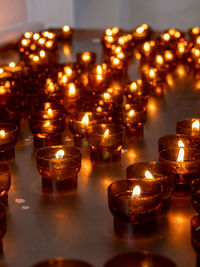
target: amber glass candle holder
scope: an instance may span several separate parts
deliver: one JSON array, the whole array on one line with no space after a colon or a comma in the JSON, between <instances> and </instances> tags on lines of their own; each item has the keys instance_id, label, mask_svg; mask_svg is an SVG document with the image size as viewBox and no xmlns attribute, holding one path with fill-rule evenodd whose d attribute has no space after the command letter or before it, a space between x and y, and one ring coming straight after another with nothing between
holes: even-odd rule
<instances>
[{"instance_id":1,"label":"amber glass candle holder","mask_svg":"<svg viewBox=\"0 0 200 267\"><path fill-rule=\"evenodd\" d=\"M1 162L11 160L15 155L15 147L17 140L17 126L13 124L9 123L0 123L0 160Z\"/></svg>"},{"instance_id":2,"label":"amber glass candle holder","mask_svg":"<svg viewBox=\"0 0 200 267\"><path fill-rule=\"evenodd\" d=\"M55 259L51 259L40 262L32 266L33 267L93 267L93 266L86 262L79 260L74 259L60 258L53 258Z\"/></svg>"},{"instance_id":3,"label":"amber glass candle holder","mask_svg":"<svg viewBox=\"0 0 200 267\"><path fill-rule=\"evenodd\" d=\"M199 175L200 163L200 154L199 150L192 148L171 148L164 150L160 151L159 156L159 161L167 163L170 167L167 172L169 172L176 176L178 180L174 190L177 193L186 193L191 192L191 182ZM184 156L183 161L177 161L180 154L180 149L184 150Z\"/></svg>"},{"instance_id":4,"label":"amber glass candle holder","mask_svg":"<svg viewBox=\"0 0 200 267\"><path fill-rule=\"evenodd\" d=\"M194 136L181 134L176 134L174 135L170 135L164 136L159 138L158 143L158 147L159 153L162 149L163 150L174 147L175 148L177 148L179 145L179 141L183 142L184 147L195 148L197 148L197 150L200 146L200 138Z\"/></svg>"},{"instance_id":5,"label":"amber glass candle holder","mask_svg":"<svg viewBox=\"0 0 200 267\"><path fill-rule=\"evenodd\" d=\"M87 144L86 135L87 128L91 126L99 123L104 122L104 117L100 114L92 112L78 112L78 113L71 115L69 121L69 127L74 136L74 145L79 147L88 145Z\"/></svg>"},{"instance_id":6,"label":"amber glass candle holder","mask_svg":"<svg viewBox=\"0 0 200 267\"><path fill-rule=\"evenodd\" d=\"M96 53L87 51L83 52L80 52L76 54L76 56L77 62L80 67L82 71L89 69L93 67L96 61Z\"/></svg>"},{"instance_id":7,"label":"amber glass candle holder","mask_svg":"<svg viewBox=\"0 0 200 267\"><path fill-rule=\"evenodd\" d=\"M137 267L141 266L152 267L177 267L177 265L170 259L160 255L154 254L152 254L148 252L134 252L130 253L126 253L116 256L108 261L104 266L105 267L131 267L129 266Z\"/></svg>"},{"instance_id":8,"label":"amber glass candle holder","mask_svg":"<svg viewBox=\"0 0 200 267\"><path fill-rule=\"evenodd\" d=\"M52 146L41 148L36 152L36 156L37 164L38 171L42 177L42 191L45 193L64 193L72 190L77 187L77 175L81 167L81 157L80 150L74 147L70 147L62 145L58 146Z\"/></svg>"},{"instance_id":9,"label":"amber glass candle holder","mask_svg":"<svg viewBox=\"0 0 200 267\"><path fill-rule=\"evenodd\" d=\"M146 179L158 181L162 186L162 211L164 211L170 208L171 200L171 196L173 188L175 185L174 176L173 176L167 171L170 167L168 164L160 162L137 162L127 167L126 172L127 179L135 179L136 182L141 180L142 179ZM147 172L148 170L153 177L148 179L145 175L146 170Z\"/></svg>"},{"instance_id":10,"label":"amber glass candle holder","mask_svg":"<svg viewBox=\"0 0 200 267\"><path fill-rule=\"evenodd\" d=\"M179 121L176 124L176 133L179 134L183 134L196 136L200 136L200 129L198 129L198 124L200 123L200 119L195 119L195 118L193 119L187 119ZM196 120L197 122L197 127L193 127L192 129L193 122L194 124Z\"/></svg>"},{"instance_id":11,"label":"amber glass candle holder","mask_svg":"<svg viewBox=\"0 0 200 267\"><path fill-rule=\"evenodd\" d=\"M86 137L88 141L90 148L90 155L91 161L98 162L106 162L117 161L121 159L121 149L124 143L125 133L124 129L125 128L120 125L114 124L101 124L89 127L88 128L86 133Z\"/></svg>"},{"instance_id":12,"label":"amber glass candle holder","mask_svg":"<svg viewBox=\"0 0 200 267\"><path fill-rule=\"evenodd\" d=\"M120 180L116 182L111 184L108 188L108 200L109 208L111 212L114 217L114 230L116 234L125 235L130 235L140 233L147 233L151 232L155 230L156 224L156 217L160 212L162 196L161 195L161 185L156 181L143 180L137 181L129 179L127 180ZM137 191L134 195L134 193L137 189Z\"/></svg>"},{"instance_id":13,"label":"amber glass candle holder","mask_svg":"<svg viewBox=\"0 0 200 267\"><path fill-rule=\"evenodd\" d=\"M191 222L191 241L193 248L195 251L197 256L196 261L196 265L197 267L200 266L200 216L198 215L196 215L192 217Z\"/></svg>"},{"instance_id":14,"label":"amber glass candle holder","mask_svg":"<svg viewBox=\"0 0 200 267\"><path fill-rule=\"evenodd\" d=\"M34 146L37 148L43 146L60 144L61 132L64 130L65 126L65 114L63 109L62 106L53 103L47 102L42 104L34 106L32 109L29 123L31 132L34 134Z\"/></svg>"},{"instance_id":15,"label":"amber glass candle holder","mask_svg":"<svg viewBox=\"0 0 200 267\"><path fill-rule=\"evenodd\" d=\"M7 226L6 206L2 203L0 203L0 254L4 253L3 252L3 238L6 232Z\"/></svg>"},{"instance_id":16,"label":"amber glass candle holder","mask_svg":"<svg viewBox=\"0 0 200 267\"><path fill-rule=\"evenodd\" d=\"M198 179L196 179L192 182L191 186L192 190L192 204L197 213L200 214L200 180L197 176Z\"/></svg>"},{"instance_id":17,"label":"amber glass candle holder","mask_svg":"<svg viewBox=\"0 0 200 267\"><path fill-rule=\"evenodd\" d=\"M133 37L133 39L135 42L139 42L147 40L150 37L152 30L147 24L143 24L141 25L135 29L134 29L132 33Z\"/></svg>"},{"instance_id":18,"label":"amber glass candle holder","mask_svg":"<svg viewBox=\"0 0 200 267\"><path fill-rule=\"evenodd\" d=\"M8 192L10 188L11 184L11 175L9 166L5 164L0 164L0 203L2 203L6 205L8 204Z\"/></svg>"},{"instance_id":19,"label":"amber glass candle holder","mask_svg":"<svg viewBox=\"0 0 200 267\"><path fill-rule=\"evenodd\" d=\"M108 87L109 82L106 74L102 69L100 65L95 67L94 67L89 71L88 76L89 85L91 89L91 91L102 91L107 85ZM98 72L98 67L101 68Z\"/></svg>"},{"instance_id":20,"label":"amber glass candle holder","mask_svg":"<svg viewBox=\"0 0 200 267\"><path fill-rule=\"evenodd\" d=\"M124 126L126 130L126 134L129 136L127 137L138 138L142 136L143 136L143 126L146 121L147 114L146 107L136 105L132 104L126 104L119 108L115 108L113 113L114 121Z\"/></svg>"}]
</instances>

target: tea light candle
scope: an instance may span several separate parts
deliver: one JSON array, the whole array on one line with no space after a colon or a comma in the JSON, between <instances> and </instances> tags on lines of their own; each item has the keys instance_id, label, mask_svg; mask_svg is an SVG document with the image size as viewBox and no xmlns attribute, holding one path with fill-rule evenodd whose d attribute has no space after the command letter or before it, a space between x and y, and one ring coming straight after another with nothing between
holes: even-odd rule
<instances>
[{"instance_id":1,"label":"tea light candle","mask_svg":"<svg viewBox=\"0 0 200 267\"><path fill-rule=\"evenodd\" d=\"M141 180L142 179L148 179L154 181L158 181L162 186L163 193L162 196L162 209L163 211L169 209L171 201L171 196L172 190L175 185L174 177L173 177L169 171L168 171L170 167L167 163L157 162L137 162L127 167L126 172L127 179L134 179L136 182Z\"/></svg>"},{"instance_id":2,"label":"tea light candle","mask_svg":"<svg viewBox=\"0 0 200 267\"><path fill-rule=\"evenodd\" d=\"M168 171L177 176L178 176L178 181L175 187L175 191L179 193L183 193L186 192L191 191L191 181L195 179L198 174L199 176L200 160L200 154L199 150L192 148L186 148L180 147L182 148L171 148L164 150L160 151L159 156L159 161L168 163L171 167Z\"/></svg>"},{"instance_id":3,"label":"tea light candle","mask_svg":"<svg viewBox=\"0 0 200 267\"><path fill-rule=\"evenodd\" d=\"M158 148L159 152L162 150L174 147L186 147L197 148L197 150L200 146L200 138L194 136L181 134L178 134L174 135L170 135L164 136L159 138L158 143Z\"/></svg>"},{"instance_id":4,"label":"tea light candle","mask_svg":"<svg viewBox=\"0 0 200 267\"><path fill-rule=\"evenodd\" d=\"M88 141L90 148L90 157L92 161L99 162L107 162L116 161L121 159L121 149L124 143L124 139L125 133L124 129L121 125L113 124L100 124L94 126L88 127L86 134L86 137Z\"/></svg>"},{"instance_id":5,"label":"tea light candle","mask_svg":"<svg viewBox=\"0 0 200 267\"><path fill-rule=\"evenodd\" d=\"M89 84L91 88L91 91L101 91L108 83L106 75L103 70L101 65L97 65L96 67L92 68L93 69L89 71L88 79L89 77Z\"/></svg>"},{"instance_id":6,"label":"tea light candle","mask_svg":"<svg viewBox=\"0 0 200 267\"><path fill-rule=\"evenodd\" d=\"M65 114L62 106L49 102L33 106L29 122L31 132L34 134L34 145L35 147L39 147L49 145L53 145L60 144L61 132L64 130L65 126Z\"/></svg>"},{"instance_id":7,"label":"tea light candle","mask_svg":"<svg viewBox=\"0 0 200 267\"><path fill-rule=\"evenodd\" d=\"M139 137L143 136L143 126L146 121L146 115L147 117L146 108L143 106L142 106L131 104L126 104L119 108L115 108L113 113L114 121L122 125L126 128L126 134L130 137L138 138Z\"/></svg>"},{"instance_id":8,"label":"tea light candle","mask_svg":"<svg viewBox=\"0 0 200 267\"><path fill-rule=\"evenodd\" d=\"M150 27L146 24L142 24L142 25L133 30L132 34L133 36L133 40L138 42L139 41L143 41L147 39L150 35L152 31Z\"/></svg>"},{"instance_id":9,"label":"tea light candle","mask_svg":"<svg viewBox=\"0 0 200 267\"><path fill-rule=\"evenodd\" d=\"M197 138L200 134L200 119L195 119L196 118L192 119L187 119L180 121L179 120L176 124L176 133L179 134L184 134L188 135L197 136Z\"/></svg>"},{"instance_id":10,"label":"tea light candle","mask_svg":"<svg viewBox=\"0 0 200 267\"><path fill-rule=\"evenodd\" d=\"M87 51L78 53L77 54L76 56L77 62L78 63L80 67L83 71L93 67L94 63L95 65L96 59L96 53Z\"/></svg>"},{"instance_id":11,"label":"tea light candle","mask_svg":"<svg viewBox=\"0 0 200 267\"><path fill-rule=\"evenodd\" d=\"M11 184L11 175L9 166L5 164L0 164L0 203L6 204L7 206L8 202L8 192L10 188Z\"/></svg>"},{"instance_id":12,"label":"tea light candle","mask_svg":"<svg viewBox=\"0 0 200 267\"><path fill-rule=\"evenodd\" d=\"M133 266L160 267L177 267L177 265L170 259L160 255L150 253L145 251L146 252L138 252L126 253L116 256L108 261L104 266L105 267L122 267L120 266L127 267Z\"/></svg>"},{"instance_id":13,"label":"tea light candle","mask_svg":"<svg viewBox=\"0 0 200 267\"><path fill-rule=\"evenodd\" d=\"M161 205L161 186L158 182L154 181L146 180L137 181L129 179L131 180L120 180L111 184L108 188L108 200L109 208L111 212L114 217L114 227L115 233L123 235L130 235L137 232L140 229L148 232L149 228L155 227L156 216L159 212Z\"/></svg>"},{"instance_id":14,"label":"tea light candle","mask_svg":"<svg viewBox=\"0 0 200 267\"><path fill-rule=\"evenodd\" d=\"M86 132L88 127L104 121L104 117L100 114L99 114L92 112L79 112L75 114L70 116L69 123L69 125L70 129L74 136L74 145L79 147L84 146L88 145L87 144L85 137L86 137Z\"/></svg>"},{"instance_id":15,"label":"tea light candle","mask_svg":"<svg viewBox=\"0 0 200 267\"><path fill-rule=\"evenodd\" d=\"M36 152L36 158L38 171L42 178L42 191L45 193L64 193L72 190L77 187L77 175L81 167L81 157L80 150L74 147L70 147L62 145L63 146L52 146L41 148Z\"/></svg>"},{"instance_id":16,"label":"tea light candle","mask_svg":"<svg viewBox=\"0 0 200 267\"><path fill-rule=\"evenodd\" d=\"M15 155L15 147L17 140L17 126L13 125L15 124L7 123L0 123L0 161L7 161L12 159Z\"/></svg>"}]
</instances>

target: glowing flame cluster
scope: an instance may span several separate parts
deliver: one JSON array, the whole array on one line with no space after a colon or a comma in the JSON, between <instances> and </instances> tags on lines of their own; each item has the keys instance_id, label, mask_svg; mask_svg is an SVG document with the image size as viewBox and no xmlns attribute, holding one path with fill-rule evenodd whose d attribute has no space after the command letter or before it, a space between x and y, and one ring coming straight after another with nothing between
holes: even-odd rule
<instances>
[{"instance_id":1,"label":"glowing flame cluster","mask_svg":"<svg viewBox=\"0 0 200 267\"><path fill-rule=\"evenodd\" d=\"M141 189L139 185L136 185L133 189L131 197L132 199L140 197L141 193Z\"/></svg>"},{"instance_id":2,"label":"glowing flame cluster","mask_svg":"<svg viewBox=\"0 0 200 267\"><path fill-rule=\"evenodd\" d=\"M65 155L64 150L60 150L56 152L56 159L63 159L64 153Z\"/></svg>"}]
</instances>

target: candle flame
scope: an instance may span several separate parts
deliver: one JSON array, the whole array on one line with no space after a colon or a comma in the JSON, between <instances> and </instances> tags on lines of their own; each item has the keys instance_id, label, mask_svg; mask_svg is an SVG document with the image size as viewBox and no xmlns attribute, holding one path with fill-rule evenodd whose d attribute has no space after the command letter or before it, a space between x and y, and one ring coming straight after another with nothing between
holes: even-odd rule
<instances>
[{"instance_id":1,"label":"candle flame","mask_svg":"<svg viewBox=\"0 0 200 267\"><path fill-rule=\"evenodd\" d=\"M178 147L181 148L185 147L184 143L180 140L178 142Z\"/></svg>"},{"instance_id":2,"label":"candle flame","mask_svg":"<svg viewBox=\"0 0 200 267\"><path fill-rule=\"evenodd\" d=\"M104 93L104 98L105 100L109 100L111 97L109 93Z\"/></svg>"},{"instance_id":3,"label":"candle flame","mask_svg":"<svg viewBox=\"0 0 200 267\"><path fill-rule=\"evenodd\" d=\"M167 33L166 32L163 36L163 38L165 41L169 41L170 39L170 35Z\"/></svg>"},{"instance_id":4,"label":"candle flame","mask_svg":"<svg viewBox=\"0 0 200 267\"><path fill-rule=\"evenodd\" d=\"M50 125L50 121L46 121L44 124L44 127L49 127Z\"/></svg>"},{"instance_id":5,"label":"candle flame","mask_svg":"<svg viewBox=\"0 0 200 267\"><path fill-rule=\"evenodd\" d=\"M142 34L144 30L145 29L141 26L137 28L136 31L137 33Z\"/></svg>"},{"instance_id":6,"label":"candle flame","mask_svg":"<svg viewBox=\"0 0 200 267\"><path fill-rule=\"evenodd\" d=\"M107 36L108 34L109 36L112 35L112 30L109 28L105 30L107 31L105 32Z\"/></svg>"},{"instance_id":7,"label":"candle flame","mask_svg":"<svg viewBox=\"0 0 200 267\"><path fill-rule=\"evenodd\" d=\"M83 61L87 61L86 62L90 60L91 58L90 54L87 52L86 52L82 54L82 57Z\"/></svg>"},{"instance_id":8,"label":"candle flame","mask_svg":"<svg viewBox=\"0 0 200 267\"><path fill-rule=\"evenodd\" d=\"M151 78L155 78L156 74L154 69L150 69L149 72L150 79Z\"/></svg>"},{"instance_id":9,"label":"candle flame","mask_svg":"<svg viewBox=\"0 0 200 267\"><path fill-rule=\"evenodd\" d=\"M137 88L137 83L136 82L132 82L130 87L131 91L135 91Z\"/></svg>"},{"instance_id":10,"label":"candle flame","mask_svg":"<svg viewBox=\"0 0 200 267\"><path fill-rule=\"evenodd\" d=\"M2 68L0 68L0 73L1 75L4 71L4 69Z\"/></svg>"},{"instance_id":11,"label":"candle flame","mask_svg":"<svg viewBox=\"0 0 200 267\"><path fill-rule=\"evenodd\" d=\"M32 34L31 32L27 32L24 34L25 38L30 38Z\"/></svg>"},{"instance_id":12,"label":"candle flame","mask_svg":"<svg viewBox=\"0 0 200 267\"><path fill-rule=\"evenodd\" d=\"M59 150L58 152L57 150L56 157L58 159L62 159L64 155L64 150Z\"/></svg>"},{"instance_id":13,"label":"candle flame","mask_svg":"<svg viewBox=\"0 0 200 267\"><path fill-rule=\"evenodd\" d=\"M69 32L70 28L68 25L64 25L62 29L64 32Z\"/></svg>"},{"instance_id":14,"label":"candle flame","mask_svg":"<svg viewBox=\"0 0 200 267\"><path fill-rule=\"evenodd\" d=\"M179 151L179 153L177 158L177 162L183 162L184 160L184 148L180 148Z\"/></svg>"},{"instance_id":15,"label":"candle flame","mask_svg":"<svg viewBox=\"0 0 200 267\"><path fill-rule=\"evenodd\" d=\"M39 44L44 44L45 42L45 38L40 38L38 41Z\"/></svg>"},{"instance_id":16,"label":"candle flame","mask_svg":"<svg viewBox=\"0 0 200 267\"><path fill-rule=\"evenodd\" d=\"M72 69L70 67L66 66L65 68L64 66L64 70L66 74L68 77L72 75Z\"/></svg>"},{"instance_id":17,"label":"candle flame","mask_svg":"<svg viewBox=\"0 0 200 267\"><path fill-rule=\"evenodd\" d=\"M35 40L38 40L40 37L41 36L37 33L36 32L33 36L34 41Z\"/></svg>"},{"instance_id":18,"label":"candle flame","mask_svg":"<svg viewBox=\"0 0 200 267\"><path fill-rule=\"evenodd\" d=\"M63 75L61 81L63 83L67 83L68 80L66 75Z\"/></svg>"},{"instance_id":19,"label":"candle flame","mask_svg":"<svg viewBox=\"0 0 200 267\"><path fill-rule=\"evenodd\" d=\"M46 54L44 50L41 50L40 53L40 57L43 58L44 58Z\"/></svg>"},{"instance_id":20,"label":"candle flame","mask_svg":"<svg viewBox=\"0 0 200 267\"><path fill-rule=\"evenodd\" d=\"M72 96L76 94L76 88L74 84L72 83L70 83L69 88L69 96Z\"/></svg>"},{"instance_id":21,"label":"candle flame","mask_svg":"<svg viewBox=\"0 0 200 267\"><path fill-rule=\"evenodd\" d=\"M100 74L98 75L102 74L103 70L102 72L102 67L99 65L97 65L96 69L98 74Z\"/></svg>"},{"instance_id":22,"label":"candle flame","mask_svg":"<svg viewBox=\"0 0 200 267\"><path fill-rule=\"evenodd\" d=\"M16 64L15 62L10 62L9 65L10 68L15 68Z\"/></svg>"},{"instance_id":23,"label":"candle flame","mask_svg":"<svg viewBox=\"0 0 200 267\"><path fill-rule=\"evenodd\" d=\"M3 138L5 137L5 131L4 130L0 130L0 137Z\"/></svg>"},{"instance_id":24,"label":"candle flame","mask_svg":"<svg viewBox=\"0 0 200 267\"><path fill-rule=\"evenodd\" d=\"M83 118L81 123L83 124L81 125L88 126L89 122L89 117L87 113L86 113Z\"/></svg>"},{"instance_id":25,"label":"candle flame","mask_svg":"<svg viewBox=\"0 0 200 267\"><path fill-rule=\"evenodd\" d=\"M33 55L33 60L34 62L38 62L39 61L39 57L35 55L34 57Z\"/></svg>"},{"instance_id":26,"label":"candle flame","mask_svg":"<svg viewBox=\"0 0 200 267\"><path fill-rule=\"evenodd\" d=\"M27 46L28 44L28 40L24 39L23 38L21 42L23 46Z\"/></svg>"},{"instance_id":27,"label":"candle flame","mask_svg":"<svg viewBox=\"0 0 200 267\"><path fill-rule=\"evenodd\" d=\"M140 185L139 187L138 185L133 188L131 199L132 198L139 197L141 193L141 190Z\"/></svg>"},{"instance_id":28,"label":"candle flame","mask_svg":"<svg viewBox=\"0 0 200 267\"><path fill-rule=\"evenodd\" d=\"M145 178L148 179L153 179L154 177L151 173L151 172L147 170L146 172L145 170Z\"/></svg>"},{"instance_id":29,"label":"candle flame","mask_svg":"<svg viewBox=\"0 0 200 267\"><path fill-rule=\"evenodd\" d=\"M129 117L133 117L135 113L135 111L134 110L130 110L129 113Z\"/></svg>"},{"instance_id":30,"label":"candle flame","mask_svg":"<svg viewBox=\"0 0 200 267\"><path fill-rule=\"evenodd\" d=\"M108 137L109 133L109 129L106 129L104 133L104 137Z\"/></svg>"},{"instance_id":31,"label":"candle flame","mask_svg":"<svg viewBox=\"0 0 200 267\"><path fill-rule=\"evenodd\" d=\"M46 42L46 46L47 48L51 48L53 46L53 42L54 41L50 40Z\"/></svg>"},{"instance_id":32,"label":"candle flame","mask_svg":"<svg viewBox=\"0 0 200 267\"><path fill-rule=\"evenodd\" d=\"M156 58L156 62L161 65L162 64L164 63L163 57L161 55L157 55Z\"/></svg>"},{"instance_id":33,"label":"candle flame","mask_svg":"<svg viewBox=\"0 0 200 267\"><path fill-rule=\"evenodd\" d=\"M151 51L150 50L150 43L149 42L145 42L143 46L144 50L147 52Z\"/></svg>"},{"instance_id":34,"label":"candle flame","mask_svg":"<svg viewBox=\"0 0 200 267\"><path fill-rule=\"evenodd\" d=\"M115 65L119 65L120 64L120 60L118 58L114 58L113 61L114 66Z\"/></svg>"},{"instance_id":35,"label":"candle flame","mask_svg":"<svg viewBox=\"0 0 200 267\"><path fill-rule=\"evenodd\" d=\"M192 130L198 130L199 132L200 125L199 120L195 120L192 124Z\"/></svg>"},{"instance_id":36,"label":"candle flame","mask_svg":"<svg viewBox=\"0 0 200 267\"><path fill-rule=\"evenodd\" d=\"M53 117L53 112L51 108L50 107L47 111L47 113L49 117Z\"/></svg>"}]
</instances>

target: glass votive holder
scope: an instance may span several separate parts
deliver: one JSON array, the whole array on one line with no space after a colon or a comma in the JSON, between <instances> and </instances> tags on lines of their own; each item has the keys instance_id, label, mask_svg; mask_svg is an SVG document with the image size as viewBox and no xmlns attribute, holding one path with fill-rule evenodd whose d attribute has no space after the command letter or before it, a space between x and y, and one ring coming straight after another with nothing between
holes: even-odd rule
<instances>
[{"instance_id":1,"label":"glass votive holder","mask_svg":"<svg viewBox=\"0 0 200 267\"><path fill-rule=\"evenodd\" d=\"M91 112L78 112L78 113L71 115L69 119L69 127L74 136L74 145L79 147L83 146L87 146L86 134L87 128L93 125L104 122L104 116L101 115L103 114Z\"/></svg>"},{"instance_id":2,"label":"glass votive holder","mask_svg":"<svg viewBox=\"0 0 200 267\"><path fill-rule=\"evenodd\" d=\"M175 185L174 176L173 176L167 171L170 167L167 163L159 162L137 162L133 164L128 166L126 170L126 175L127 179L135 179L135 181L145 179L159 182L161 184L162 188L162 211L168 210L170 208L171 200L171 196L173 188ZM146 173L147 171L150 172L149 177Z\"/></svg>"},{"instance_id":3,"label":"glass votive holder","mask_svg":"<svg viewBox=\"0 0 200 267\"><path fill-rule=\"evenodd\" d=\"M199 130L200 119L196 119L194 118L192 119L187 119L179 121L176 124L176 133L179 134L183 134L196 136L200 136L200 128Z\"/></svg>"},{"instance_id":4,"label":"glass votive holder","mask_svg":"<svg viewBox=\"0 0 200 267\"><path fill-rule=\"evenodd\" d=\"M87 51L83 52L80 52L76 54L76 59L79 66L82 71L88 70L89 69L93 67L96 61L96 53Z\"/></svg>"},{"instance_id":5,"label":"glass votive holder","mask_svg":"<svg viewBox=\"0 0 200 267\"><path fill-rule=\"evenodd\" d=\"M174 147L174 148L181 147L189 147L199 149L200 145L200 138L194 136L181 134L173 134L175 135L170 135L164 136L159 138L158 143L158 148L159 152L162 150Z\"/></svg>"},{"instance_id":6,"label":"glass votive holder","mask_svg":"<svg viewBox=\"0 0 200 267\"><path fill-rule=\"evenodd\" d=\"M193 180L191 184L192 194L192 203L193 207L198 214L200 215L200 180L198 176L196 180L195 178L194 182Z\"/></svg>"},{"instance_id":7,"label":"glass votive holder","mask_svg":"<svg viewBox=\"0 0 200 267\"><path fill-rule=\"evenodd\" d=\"M34 106L31 111L31 115L29 121L30 129L34 136L34 146L37 147L45 146L51 144L55 144L54 145L58 144L61 134L65 127L65 113L62 106L53 103L47 102L42 104Z\"/></svg>"},{"instance_id":8,"label":"glass votive holder","mask_svg":"<svg viewBox=\"0 0 200 267\"><path fill-rule=\"evenodd\" d=\"M99 124L87 128L86 136L88 143L90 147L90 157L91 161L98 162L108 162L117 161L121 159L121 150L124 143L125 133L124 127L120 125L116 124Z\"/></svg>"},{"instance_id":9,"label":"glass votive holder","mask_svg":"<svg viewBox=\"0 0 200 267\"><path fill-rule=\"evenodd\" d=\"M7 221L6 206L2 203L0 203L0 254L4 253L3 252L3 238L6 232L7 226Z\"/></svg>"},{"instance_id":10,"label":"glass votive holder","mask_svg":"<svg viewBox=\"0 0 200 267\"><path fill-rule=\"evenodd\" d=\"M146 24L143 24L134 29L132 33L133 37L133 39L135 42L146 41L150 36L152 32L152 31L151 27Z\"/></svg>"},{"instance_id":11,"label":"glass votive holder","mask_svg":"<svg viewBox=\"0 0 200 267\"><path fill-rule=\"evenodd\" d=\"M9 123L0 123L0 161L2 162L10 160L15 157L15 147L17 140L17 126L13 124Z\"/></svg>"},{"instance_id":12,"label":"glass votive holder","mask_svg":"<svg viewBox=\"0 0 200 267\"><path fill-rule=\"evenodd\" d=\"M33 265L32 267L93 267L92 265L86 262L79 260L75 259L61 258L55 258L47 260L46 260Z\"/></svg>"},{"instance_id":13,"label":"glass votive holder","mask_svg":"<svg viewBox=\"0 0 200 267\"><path fill-rule=\"evenodd\" d=\"M192 217L191 222L191 240L192 246L195 251L197 255L196 260L196 267L200 266L200 216L198 215L196 215Z\"/></svg>"},{"instance_id":14,"label":"glass votive holder","mask_svg":"<svg viewBox=\"0 0 200 267\"><path fill-rule=\"evenodd\" d=\"M113 116L115 122L120 124L124 126L125 127L127 136L133 138L138 138L142 136L143 136L143 126L146 121L147 113L146 107L132 104L125 104L118 108L117 107L114 109Z\"/></svg>"},{"instance_id":15,"label":"glass votive holder","mask_svg":"<svg viewBox=\"0 0 200 267\"><path fill-rule=\"evenodd\" d=\"M170 167L167 172L169 172L176 176L178 180L176 185L174 189L175 192L181 194L191 192L191 182L199 175L200 163L200 154L199 150L192 148L168 148L170 149L163 150L159 152L159 161L167 163Z\"/></svg>"},{"instance_id":16,"label":"glass votive holder","mask_svg":"<svg viewBox=\"0 0 200 267\"><path fill-rule=\"evenodd\" d=\"M88 79L89 83L90 91L96 91L101 92L109 83L106 73L104 73L101 66L100 65L96 65L98 66L92 68L89 72L88 75ZM99 66L99 70L98 68Z\"/></svg>"},{"instance_id":17,"label":"glass votive holder","mask_svg":"<svg viewBox=\"0 0 200 267\"><path fill-rule=\"evenodd\" d=\"M80 150L74 147L70 147L63 145L58 146L51 146L38 149L36 153L37 168L39 173L42 177L42 190L44 193L48 193L52 194L69 192L70 191L77 187L77 175L81 167L81 157Z\"/></svg>"},{"instance_id":18,"label":"glass votive holder","mask_svg":"<svg viewBox=\"0 0 200 267\"><path fill-rule=\"evenodd\" d=\"M105 267L131 267L129 266L137 267L141 266L148 267L177 267L177 265L170 259L166 257L159 255L150 253L145 251L146 252L137 252L125 253L114 257L107 262L104 266Z\"/></svg>"},{"instance_id":19,"label":"glass votive holder","mask_svg":"<svg viewBox=\"0 0 200 267\"><path fill-rule=\"evenodd\" d=\"M11 175L9 166L5 164L0 164L0 203L2 203L6 205L8 204L8 192L10 188L11 184Z\"/></svg>"},{"instance_id":20,"label":"glass votive holder","mask_svg":"<svg viewBox=\"0 0 200 267\"><path fill-rule=\"evenodd\" d=\"M114 230L116 234L129 236L130 235L143 233L149 233L156 229L156 218L160 211L162 198L161 193L161 185L157 181L143 180L137 180L128 179L126 180L120 180L111 184L108 188L108 200L109 208L111 212L114 217Z\"/></svg>"}]
</instances>

